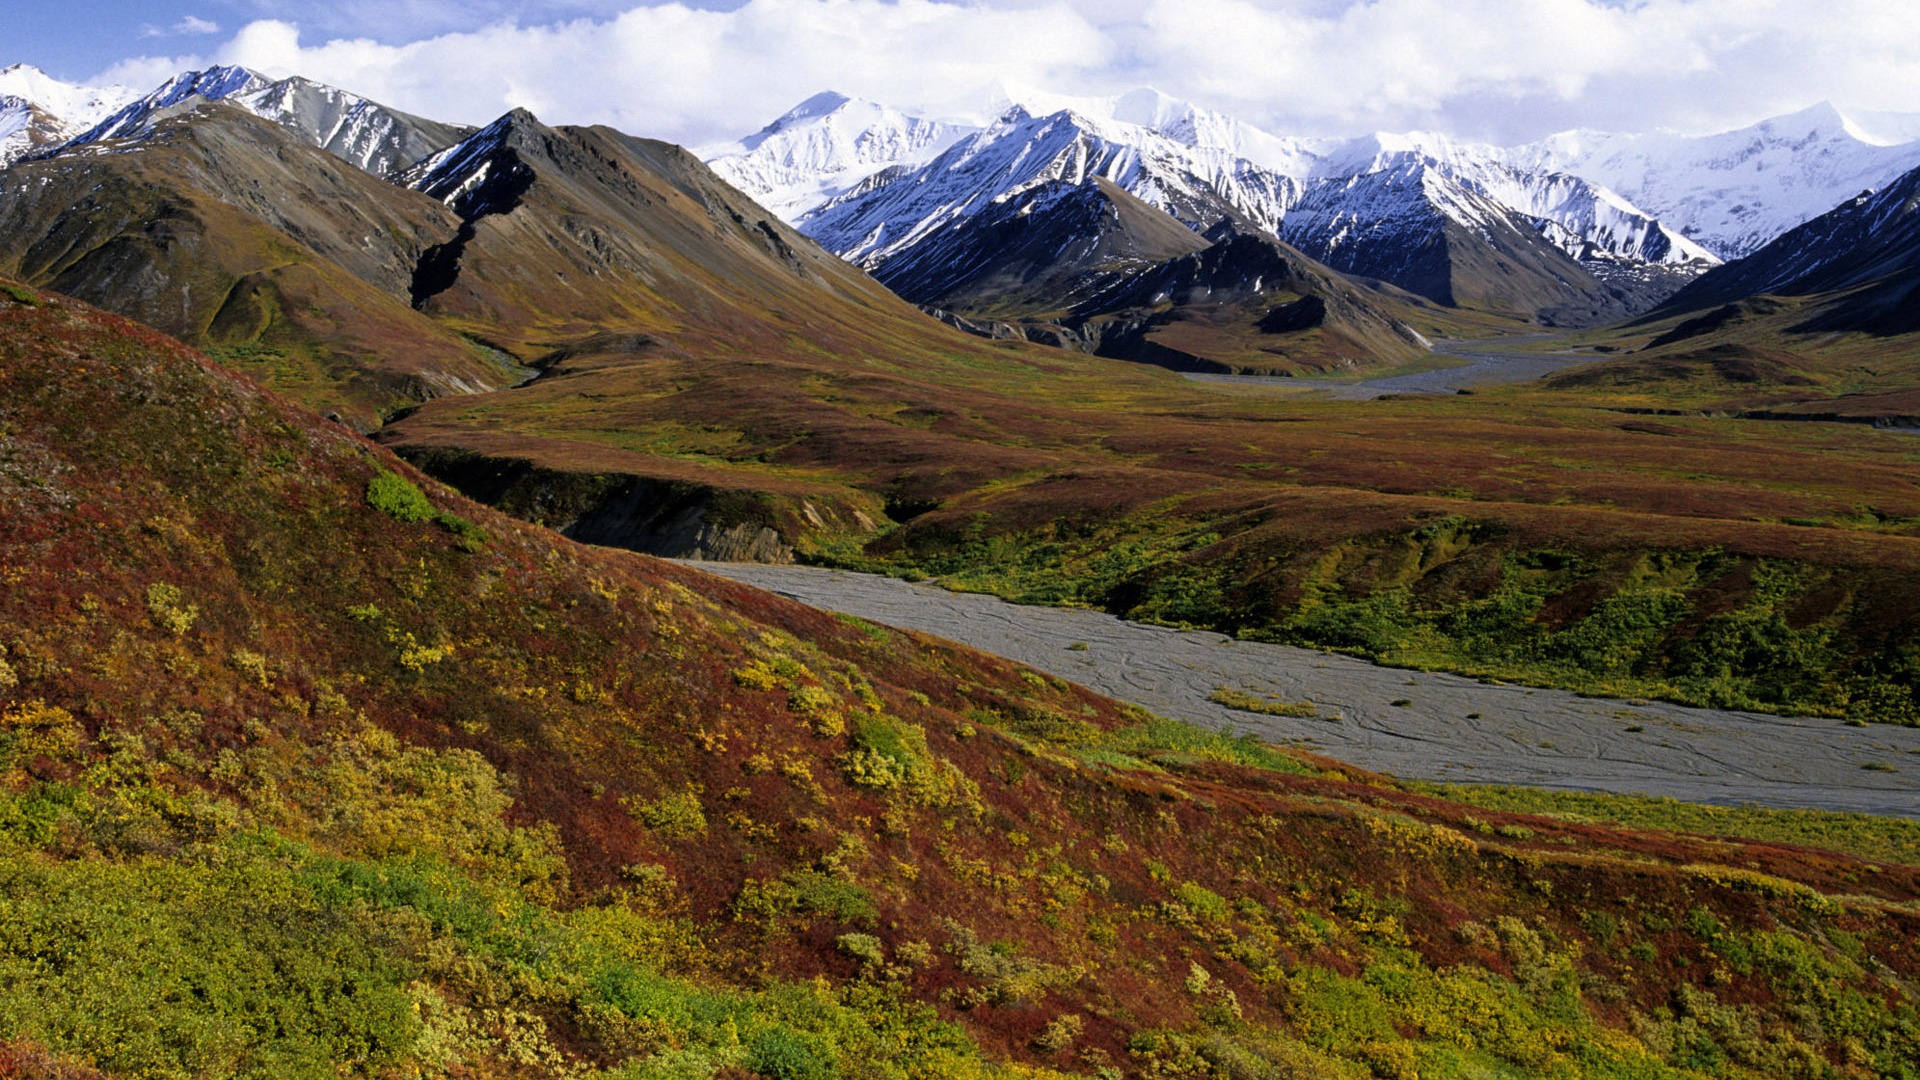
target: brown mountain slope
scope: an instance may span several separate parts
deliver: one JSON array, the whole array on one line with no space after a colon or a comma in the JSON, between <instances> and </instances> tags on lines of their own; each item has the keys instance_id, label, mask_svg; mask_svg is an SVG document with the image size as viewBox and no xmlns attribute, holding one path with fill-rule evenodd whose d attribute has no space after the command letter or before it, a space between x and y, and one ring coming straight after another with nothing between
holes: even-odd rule
<instances>
[{"instance_id":1,"label":"brown mountain slope","mask_svg":"<svg viewBox=\"0 0 1920 1080\"><path fill-rule=\"evenodd\" d=\"M1593 1076L1766 1075L1793 1061L1896 1072L1920 1047L1902 1012L1920 966L1908 903L1920 896L1920 871L1776 845L1645 835L1465 809L1249 744L1185 731L963 649L820 613L633 556L579 548L438 491L416 492L390 457L142 329L11 285L0 296L0 645L0 839L11 869L0 884L0 1060L46 1061L42 1048L119 1076L431 1072L507 1076L629 1066L766 1076L992 1076L980 1054L1132 1076L1238 1075L1248 1068L1355 1077L1384 1068L1439 1076L1578 1068Z\"/></svg>"},{"instance_id":2,"label":"brown mountain slope","mask_svg":"<svg viewBox=\"0 0 1920 1080\"><path fill-rule=\"evenodd\" d=\"M1251 234L1231 234L1204 250L1181 256L1097 290L1075 309L1083 330L1098 329L1101 355L1154 361L1178 368L1257 374L1313 374L1356 371L1415 362L1428 355L1428 343L1412 323L1459 333L1465 327L1415 301L1355 283L1283 243Z\"/></svg>"},{"instance_id":3,"label":"brown mountain slope","mask_svg":"<svg viewBox=\"0 0 1920 1080\"><path fill-rule=\"evenodd\" d=\"M659 335L661 346L687 354L725 348L738 352L779 354L801 349L875 350L901 334L925 344L944 334L860 272L833 258L722 183L696 158L677 147L600 128L551 128L516 110L448 152L411 179L426 192L447 197L470 224L470 238L446 237L459 251L442 254L444 279L417 282L413 294L424 311L457 324L478 327L530 360L614 330ZM472 176L487 175L483 186L469 190Z\"/></svg>"},{"instance_id":4,"label":"brown mountain slope","mask_svg":"<svg viewBox=\"0 0 1920 1080\"><path fill-rule=\"evenodd\" d=\"M1795 229L1750 256L1706 274L1647 317L1612 331L1607 344L1647 354L1616 360L1571 377L1581 386L1626 386L1643 402L1794 420L1838 420L1909 428L1920 421L1920 307L1915 303L1920 271L1920 173L1909 173L1878 192L1867 193ZM1725 377L1729 357L1742 368L1737 378Z\"/></svg>"},{"instance_id":5,"label":"brown mountain slope","mask_svg":"<svg viewBox=\"0 0 1920 1080\"><path fill-rule=\"evenodd\" d=\"M16 166L0 174L0 267L29 281L95 302L185 339L286 370L290 390L305 390L312 404L362 417L396 400L505 385L511 378L480 349L409 311L404 290L418 255L458 223L432 200L379 180L325 152L298 142L279 126L230 106L214 105L162 123L134 152L118 152L111 144Z\"/></svg>"}]
</instances>

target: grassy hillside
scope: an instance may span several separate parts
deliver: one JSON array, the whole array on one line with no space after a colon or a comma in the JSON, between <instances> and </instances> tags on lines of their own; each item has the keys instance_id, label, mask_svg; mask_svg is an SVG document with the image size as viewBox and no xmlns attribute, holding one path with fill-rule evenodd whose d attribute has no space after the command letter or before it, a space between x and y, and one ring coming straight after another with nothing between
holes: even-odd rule
<instances>
[{"instance_id":1,"label":"grassy hillside","mask_svg":"<svg viewBox=\"0 0 1920 1080\"><path fill-rule=\"evenodd\" d=\"M1913 1005L1920 869L1763 840L1712 839L1464 807L1326 762L1170 724L964 649L817 612L637 556L578 547L436 489L380 450L139 327L13 286L0 303L0 867L0 1064L16 1076L988 1076L1910 1076L1920 1045Z\"/></svg>"}]
</instances>

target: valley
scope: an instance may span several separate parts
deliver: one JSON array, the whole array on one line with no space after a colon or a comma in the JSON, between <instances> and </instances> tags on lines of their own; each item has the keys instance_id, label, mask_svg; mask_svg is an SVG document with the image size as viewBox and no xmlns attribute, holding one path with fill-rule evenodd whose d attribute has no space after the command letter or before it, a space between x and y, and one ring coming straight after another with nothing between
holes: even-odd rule
<instances>
[{"instance_id":1,"label":"valley","mask_svg":"<svg viewBox=\"0 0 1920 1080\"><path fill-rule=\"evenodd\" d=\"M1920 440L1920 334L1911 320L1920 238L1920 143L1879 137L1829 106L1706 137L1570 132L1504 148L1418 132L1333 139L1280 136L1161 93L1001 102L975 123L821 93L731 149L703 152L520 107L448 124L313 81L227 65L177 74L146 94L0 71L0 1076L36 1080L318 1076L572 1080L1269 1079L1910 1080L1920 1040Z\"/></svg>"}]
</instances>

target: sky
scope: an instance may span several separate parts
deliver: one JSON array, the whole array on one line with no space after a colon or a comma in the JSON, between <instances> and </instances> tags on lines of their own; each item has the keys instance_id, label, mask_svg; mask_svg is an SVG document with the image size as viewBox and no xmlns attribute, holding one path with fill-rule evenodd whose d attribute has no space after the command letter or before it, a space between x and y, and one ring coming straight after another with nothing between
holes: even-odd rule
<instances>
[{"instance_id":1,"label":"sky","mask_svg":"<svg viewBox=\"0 0 1920 1080\"><path fill-rule=\"evenodd\" d=\"M1148 85L1282 134L1333 135L1419 130L1512 144L1564 129L1720 131L1830 100L1849 109L1920 113L1920 6L1909 0L672 0L0 0L4 63L27 62L67 80L153 87L176 70L238 62L274 76L301 74L434 119L480 124L513 107L527 107L550 123L600 123L701 148L751 133L813 93L828 89L938 115L978 112L1003 85L1094 97Z\"/></svg>"}]
</instances>

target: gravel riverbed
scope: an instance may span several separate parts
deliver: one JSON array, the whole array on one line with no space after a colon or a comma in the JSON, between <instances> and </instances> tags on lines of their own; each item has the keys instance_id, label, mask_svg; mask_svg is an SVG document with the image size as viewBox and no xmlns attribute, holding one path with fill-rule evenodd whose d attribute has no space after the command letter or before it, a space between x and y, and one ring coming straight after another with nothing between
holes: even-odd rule
<instances>
[{"instance_id":1,"label":"gravel riverbed","mask_svg":"<svg viewBox=\"0 0 1920 1080\"><path fill-rule=\"evenodd\" d=\"M1665 703L1611 700L1378 666L1350 657L1127 622L1092 610L1014 605L995 598L872 575L794 566L698 563L690 565L833 611L933 634L1006 657L1166 715L1216 728L1244 730L1276 743L1299 745L1357 765L1409 779L1506 784L1664 796L1712 804L1823 808L1920 818L1920 730L1888 726L1852 727L1841 721L1689 708ZM1230 709L1207 699L1222 688L1257 697L1315 703L1318 718L1280 718Z\"/></svg>"}]
</instances>

